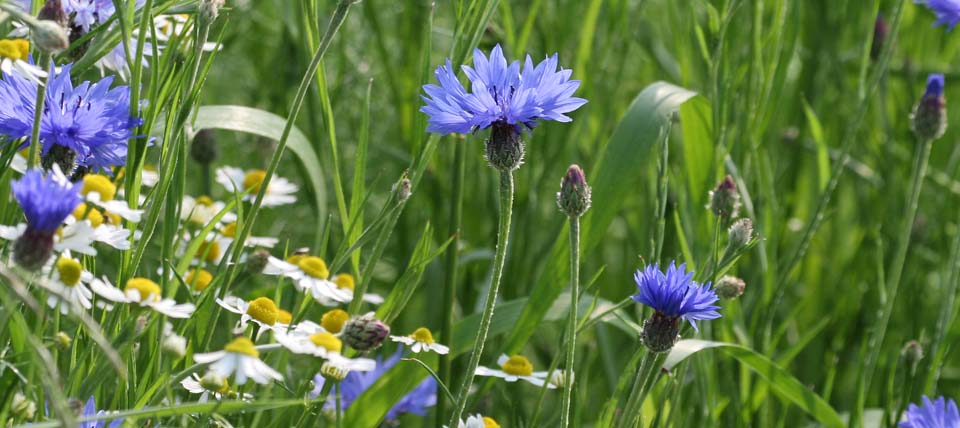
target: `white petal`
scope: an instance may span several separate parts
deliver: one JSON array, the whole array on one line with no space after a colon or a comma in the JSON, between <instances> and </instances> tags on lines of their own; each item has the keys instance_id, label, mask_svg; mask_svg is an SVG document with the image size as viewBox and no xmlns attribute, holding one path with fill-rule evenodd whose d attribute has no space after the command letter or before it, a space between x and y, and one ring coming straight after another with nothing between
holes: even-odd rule
<instances>
[{"instance_id":1,"label":"white petal","mask_svg":"<svg viewBox=\"0 0 960 428\"><path fill-rule=\"evenodd\" d=\"M127 303L129 300L124 292L120 289L113 286L105 278L103 279L96 278L90 283L90 287L94 293L110 301L121 303Z\"/></svg>"},{"instance_id":2,"label":"white petal","mask_svg":"<svg viewBox=\"0 0 960 428\"><path fill-rule=\"evenodd\" d=\"M0 238L12 241L17 239L23 234L26 229L26 224L22 223L15 226L6 226L0 225Z\"/></svg>"},{"instance_id":3,"label":"white petal","mask_svg":"<svg viewBox=\"0 0 960 428\"><path fill-rule=\"evenodd\" d=\"M139 222L144 211L142 210L130 208L125 201L113 200L98 204L110 213L116 214L127 220L135 222Z\"/></svg>"},{"instance_id":4,"label":"white petal","mask_svg":"<svg viewBox=\"0 0 960 428\"><path fill-rule=\"evenodd\" d=\"M199 364L207 363L211 363L215 361L219 361L225 357L227 353L224 351L215 351L217 352L206 353L202 353L194 354L193 359L196 363L201 363Z\"/></svg>"}]
</instances>

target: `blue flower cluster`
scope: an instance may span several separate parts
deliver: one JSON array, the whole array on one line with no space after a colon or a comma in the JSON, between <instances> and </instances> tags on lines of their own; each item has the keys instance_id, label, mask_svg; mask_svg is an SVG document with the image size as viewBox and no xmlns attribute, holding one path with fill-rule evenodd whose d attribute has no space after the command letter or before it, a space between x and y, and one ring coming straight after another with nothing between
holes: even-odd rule
<instances>
[{"instance_id":1,"label":"blue flower cluster","mask_svg":"<svg viewBox=\"0 0 960 428\"><path fill-rule=\"evenodd\" d=\"M59 72L55 72L52 65L40 125L40 140L44 156L56 145L65 147L75 152L77 164L94 172L105 171L108 167L125 164L127 150L127 141L134 136L133 130L142 123L141 118L130 116L130 90L128 86L120 86L110 89L114 77L107 77L96 83L84 82L74 88L70 74L71 65L64 65ZM5 74L0 82L0 133L13 139L28 138L31 134L34 118L37 83L15 73Z\"/></svg>"},{"instance_id":2,"label":"blue flower cluster","mask_svg":"<svg viewBox=\"0 0 960 428\"><path fill-rule=\"evenodd\" d=\"M897 425L901 428L956 428L960 427L960 412L955 401L951 399L947 401L944 397L940 397L933 401L924 395L922 407L914 404L910 404L905 414L905 420Z\"/></svg>"},{"instance_id":3,"label":"blue flower cluster","mask_svg":"<svg viewBox=\"0 0 960 428\"><path fill-rule=\"evenodd\" d=\"M719 299L716 293L708 283L703 286L692 280L693 272L687 272L685 264L678 266L672 262L666 272L662 272L657 264L649 265L644 269L636 272L635 279L639 292L631 298L636 301L652 308L658 313L674 318L680 318L689 322L695 330L698 330L696 320L711 320L721 317L718 312L719 306L714 305Z\"/></svg>"},{"instance_id":4,"label":"blue flower cluster","mask_svg":"<svg viewBox=\"0 0 960 428\"><path fill-rule=\"evenodd\" d=\"M427 104L420 109L429 116L427 131L437 133L465 133L499 124L512 125L519 133L523 128L532 129L542 120L565 122L572 120L564 114L577 109L588 101L572 96L580 84L580 80L570 80L572 70L558 69L558 58L557 53L535 65L528 54L522 68L519 61L507 62L499 43L493 49L488 59L480 50L474 50L473 67L463 66L463 70L471 83L471 91L467 92L457 78L450 60L436 69L435 74L440 85L424 85L427 96L422 97Z\"/></svg>"}]
</instances>

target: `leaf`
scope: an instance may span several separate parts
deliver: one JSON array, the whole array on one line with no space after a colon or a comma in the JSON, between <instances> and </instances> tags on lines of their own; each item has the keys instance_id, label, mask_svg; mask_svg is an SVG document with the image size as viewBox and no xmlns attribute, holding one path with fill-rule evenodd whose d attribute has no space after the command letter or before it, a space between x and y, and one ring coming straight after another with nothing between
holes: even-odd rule
<instances>
[{"instance_id":1,"label":"leaf","mask_svg":"<svg viewBox=\"0 0 960 428\"><path fill-rule=\"evenodd\" d=\"M641 166L654 161L651 152L656 143L662 126L669 126L673 116L683 104L698 94L692 91L666 82L656 82L641 91L627 110L606 146L601 157L591 169L591 179L593 206L582 221L582 254L588 254L599 245L613 220L638 187L647 170ZM509 353L518 352L527 340L537 329L546 312L564 289L569 276L567 232L559 233L548 260L548 264L530 295L529 302L510 336L505 350ZM709 115L699 114L691 118L683 117L682 120L698 120ZM702 109L707 103L697 103Z\"/></svg>"},{"instance_id":2,"label":"leaf","mask_svg":"<svg viewBox=\"0 0 960 428\"><path fill-rule=\"evenodd\" d=\"M219 129L236 131L254 134L275 140L279 140L287 119L266 111L250 107L230 105L212 105L200 107L194 125L194 130L211 129ZM323 169L315 151L309 140L298 128L294 126L288 139L286 147L298 158L313 192L315 207L317 211L316 218L322 219L326 217L326 189L322 173Z\"/></svg>"},{"instance_id":3,"label":"leaf","mask_svg":"<svg viewBox=\"0 0 960 428\"><path fill-rule=\"evenodd\" d=\"M736 344L692 339L679 341L670 352L664 364L665 369L670 370L685 359L703 350L716 348L735 358L767 381L770 387L784 399L792 403L826 426L831 427L844 427L845 423L839 414L821 397L809 389L787 371L768 358L748 348Z\"/></svg>"}]
</instances>

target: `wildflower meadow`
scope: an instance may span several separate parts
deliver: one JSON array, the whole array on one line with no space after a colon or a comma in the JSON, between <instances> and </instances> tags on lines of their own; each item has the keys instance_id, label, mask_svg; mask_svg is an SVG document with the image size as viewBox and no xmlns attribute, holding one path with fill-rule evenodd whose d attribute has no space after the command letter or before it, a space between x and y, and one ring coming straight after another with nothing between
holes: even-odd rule
<instances>
[{"instance_id":1,"label":"wildflower meadow","mask_svg":"<svg viewBox=\"0 0 960 428\"><path fill-rule=\"evenodd\" d=\"M960 428L960 144L948 100L960 92L960 0L0 0L0 428L224 427L437 428Z\"/></svg>"}]
</instances>

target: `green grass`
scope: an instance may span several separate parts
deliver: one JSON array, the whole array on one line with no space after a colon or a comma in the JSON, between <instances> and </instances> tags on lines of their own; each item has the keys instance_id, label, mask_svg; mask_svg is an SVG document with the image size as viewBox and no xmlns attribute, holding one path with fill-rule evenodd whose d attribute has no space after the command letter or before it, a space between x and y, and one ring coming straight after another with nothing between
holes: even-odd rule
<instances>
[{"instance_id":1,"label":"green grass","mask_svg":"<svg viewBox=\"0 0 960 428\"><path fill-rule=\"evenodd\" d=\"M416 354L457 395L487 294L497 238L499 175L483 159L484 132L462 136L427 135L421 88L445 59L469 65L474 46L485 52L500 42L509 58L554 54L583 82L576 95L590 100L565 123L545 122L526 138L526 160L517 172L510 241L500 293L480 365L492 366L500 353L525 355L537 369L562 368L570 270L567 221L554 202L560 180L571 162L583 166L593 190L593 206L582 221L579 322L572 427L616 427L643 350L637 335L649 310L623 300L636 292L632 272L650 263L686 262L703 282L727 273L745 279L747 292L739 299L722 302L721 319L705 323L698 334L688 328L641 405L643 427L893 427L903 406L925 395L960 398L956 293L960 284L960 153L954 126L935 143L911 224L911 179L921 144L910 130L908 116L930 72L946 73L948 112L952 120L960 37L933 25L933 13L911 1L759 0L555 0L395 1L231 0L213 24L182 33L130 74L145 123L131 149L124 184L131 202L142 190L132 178L145 164L159 168L160 184L142 188L144 220L126 225L144 233L129 252L103 247L83 264L118 285L137 275L155 279L169 296L198 305L189 320L173 320L175 331L189 339L188 357L176 360L159 351L164 321L155 314L121 308L61 316L45 306L46 290L8 261L0 273L0 423L27 424L12 408L17 391L37 403L36 427L73 422L67 399L95 397L99 408L121 411L126 426L334 427L334 416L307 395L322 360L266 348L261 359L286 375L283 383L245 386L256 398L248 405L231 400L201 404L178 381L204 368L194 366L192 354L221 350L238 318L213 302L227 292L247 298L269 296L298 319L319 320L325 309L277 277L247 274L242 263L208 264L215 282L197 297L182 283L200 239L179 256L184 226L175 220L182 195L203 194L202 167L188 155L195 130L214 129L219 155L214 165L264 169L299 184L298 203L272 209L245 202L213 182L212 198L230 204L248 235L278 237L277 258L303 247L326 260L332 273L351 272L358 287L388 298L384 305L343 305L353 313L375 311L400 335L425 325L452 350L449 368L435 355ZM561 392L478 377L466 413L493 416L503 427L552 427L560 425ZM733 175L742 195L742 216L752 218L759 240L715 268L727 234L715 243L716 219L705 207L708 193L725 174ZM414 361L403 361L364 393L343 415L343 427L375 427L398 398L432 374ZM134 28L150 33L150 16L126 8L114 25L100 26L75 69L81 81L100 78L94 63ZM20 223L23 216L10 195L12 145L2 145L0 157L0 225ZM444 414L402 415L399 427L436 427L446 422L452 405L441 390ZM150 0L150 13L186 13L196 25L196 1ZM876 60L869 55L877 12L891 24L890 36ZM900 351L912 339L924 347L924 358L913 367ZM223 43L221 51L198 53L194 48L200 38ZM446 292L453 290L452 331L444 331ZM151 52L151 46L130 43L130 57ZM404 178L413 185L410 199L397 198ZM0 242L0 256L9 261L13 244ZM62 331L73 341L58 348L54 335ZM339 11L347 14L338 30L329 26ZM269 333L257 343L271 349ZM394 343L375 354L392 355ZM247 251L231 248L233 260Z\"/></svg>"}]
</instances>

